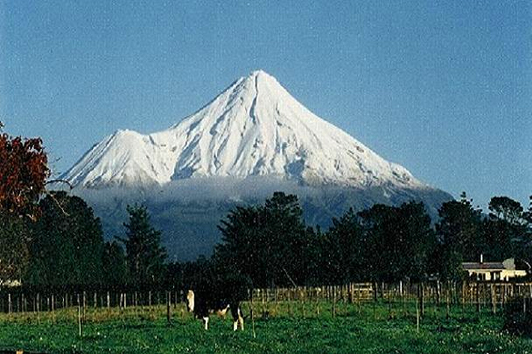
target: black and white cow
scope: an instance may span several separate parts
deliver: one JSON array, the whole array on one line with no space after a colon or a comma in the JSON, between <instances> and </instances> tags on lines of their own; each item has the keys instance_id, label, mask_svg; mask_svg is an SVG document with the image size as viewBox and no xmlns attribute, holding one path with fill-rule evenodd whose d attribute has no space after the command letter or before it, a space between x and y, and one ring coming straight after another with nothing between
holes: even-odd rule
<instances>
[{"instance_id":1,"label":"black and white cow","mask_svg":"<svg viewBox=\"0 0 532 354\"><path fill-rule=\"evenodd\" d=\"M236 331L240 325L241 330L244 330L244 318L240 306L240 301L234 299L227 299L216 295L214 291L198 291L188 290L186 298L187 309L189 312L193 312L195 317L203 320L205 330L208 330L209 315L215 313L221 317L225 318L227 311L230 310L233 318L233 330Z\"/></svg>"}]
</instances>

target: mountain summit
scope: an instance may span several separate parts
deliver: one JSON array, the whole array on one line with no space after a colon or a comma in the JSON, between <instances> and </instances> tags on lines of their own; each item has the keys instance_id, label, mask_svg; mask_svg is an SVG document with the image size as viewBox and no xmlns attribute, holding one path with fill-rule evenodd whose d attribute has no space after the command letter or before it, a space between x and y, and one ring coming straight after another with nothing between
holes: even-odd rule
<instances>
[{"instance_id":1,"label":"mountain summit","mask_svg":"<svg viewBox=\"0 0 532 354\"><path fill-rule=\"evenodd\" d=\"M101 219L106 236L117 235L123 232L122 222L127 218L125 205L139 202L147 206L152 213L154 226L163 232L163 242L173 260L191 260L201 254L208 255L221 237L216 225L237 205L260 203L276 190L298 195L307 224L329 227L333 217L341 217L350 206L360 211L377 203L397 205L410 201L423 201L429 214L435 217L441 203L453 198L446 193L428 186L417 180L403 167L385 160L345 132L313 114L287 92L274 77L262 71L254 71L250 75L240 78L200 110L166 130L147 135L128 130L118 131L94 146L62 177L78 187L74 192L86 199Z\"/></svg>"},{"instance_id":2,"label":"mountain summit","mask_svg":"<svg viewBox=\"0 0 532 354\"><path fill-rule=\"evenodd\" d=\"M312 113L287 92L273 76L259 70L237 80L213 100L198 111L167 130L147 135L128 130L119 130L91 148L77 163L62 176L76 186L95 188L109 186L140 186L154 184L163 185L174 180L208 177L228 177L245 178L251 176L275 176L283 179L294 180L305 185L334 185L356 187L394 186L411 189L428 187L414 178L404 167L387 161L346 133Z\"/></svg>"}]
</instances>

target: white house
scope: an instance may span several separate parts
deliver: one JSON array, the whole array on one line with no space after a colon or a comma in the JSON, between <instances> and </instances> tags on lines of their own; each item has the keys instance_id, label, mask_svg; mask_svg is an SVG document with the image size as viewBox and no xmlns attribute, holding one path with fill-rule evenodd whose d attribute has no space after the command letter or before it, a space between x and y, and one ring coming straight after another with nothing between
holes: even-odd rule
<instances>
[{"instance_id":1,"label":"white house","mask_svg":"<svg viewBox=\"0 0 532 354\"><path fill-rule=\"evenodd\" d=\"M477 280L496 281L507 281L513 278L527 276L527 271L516 269L514 257L507 259L502 262L483 262L483 257L481 254L480 262L463 262L462 265L463 269L468 272L469 277Z\"/></svg>"}]
</instances>

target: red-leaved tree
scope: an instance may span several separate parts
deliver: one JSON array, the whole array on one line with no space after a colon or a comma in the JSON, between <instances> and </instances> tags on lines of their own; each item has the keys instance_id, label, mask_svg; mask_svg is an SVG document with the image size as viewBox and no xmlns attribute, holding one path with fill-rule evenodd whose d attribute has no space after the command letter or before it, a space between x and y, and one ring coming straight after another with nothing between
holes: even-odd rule
<instances>
[{"instance_id":1,"label":"red-leaved tree","mask_svg":"<svg viewBox=\"0 0 532 354\"><path fill-rule=\"evenodd\" d=\"M29 262L28 242L30 237L28 226L29 219L35 220L39 213L37 205L38 198L45 192L46 179L49 175L49 170L47 166L47 156L42 145L42 140L38 138L24 139L20 137L12 137L2 132L0 136L0 286L15 285L21 278ZM0 121L0 130L4 127Z\"/></svg>"},{"instance_id":2,"label":"red-leaved tree","mask_svg":"<svg viewBox=\"0 0 532 354\"><path fill-rule=\"evenodd\" d=\"M11 137L5 133L0 135L0 211L18 215L22 215L35 216L35 206L38 199L45 189L46 179L49 175L49 170L47 166L47 156L45 152L40 138L24 139L20 137Z\"/></svg>"}]
</instances>

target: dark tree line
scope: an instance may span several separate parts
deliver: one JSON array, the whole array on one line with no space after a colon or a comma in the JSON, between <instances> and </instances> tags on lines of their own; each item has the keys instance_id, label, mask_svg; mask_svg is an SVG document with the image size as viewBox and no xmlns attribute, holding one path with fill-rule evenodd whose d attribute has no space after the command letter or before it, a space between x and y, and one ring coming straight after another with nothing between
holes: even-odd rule
<instances>
[{"instance_id":1,"label":"dark tree line","mask_svg":"<svg viewBox=\"0 0 532 354\"><path fill-rule=\"evenodd\" d=\"M333 220L331 228L326 232L305 226L296 196L278 192L262 206L238 207L221 223L222 241L217 247L213 258L214 262L220 263L250 278L256 287L297 285L338 284L354 281L365 281L372 280L395 281L406 277L420 278L426 275L429 255L436 242L430 219L421 203L406 203L399 207L377 205L356 214L351 208L341 217Z\"/></svg>"},{"instance_id":2,"label":"dark tree line","mask_svg":"<svg viewBox=\"0 0 532 354\"><path fill-rule=\"evenodd\" d=\"M150 225L148 212L144 206L128 206L129 220L124 223L125 236L105 243L99 218L95 217L92 209L79 197L69 195L64 192L51 192L37 204L41 214L36 222L26 224L25 232L29 235L29 260L27 268L16 280L22 280L22 284L35 287L50 287L73 286L78 288L87 287L98 287L115 288L151 286L161 284L165 277L166 263L166 252L160 244L160 233Z\"/></svg>"},{"instance_id":3,"label":"dark tree line","mask_svg":"<svg viewBox=\"0 0 532 354\"><path fill-rule=\"evenodd\" d=\"M507 197L493 197L489 205L489 214L483 215L464 195L461 200L444 203L439 210L440 219L433 225L422 203L410 202L397 206L377 205L362 211L349 210L341 217L333 219L331 227L325 231L305 225L302 217L303 213L296 196L277 192L263 204L234 208L219 225L222 237L211 258L200 257L196 262L166 263L166 250L161 245L161 234L151 226L147 209L142 206L128 206L129 219L124 224L124 234L112 241L104 242L100 220L94 216L92 209L80 198L63 192L52 192L38 202L39 218L35 221L18 218L0 218L3 226L0 232L24 235L12 238L12 248L20 251L0 253L4 264L13 264L2 268L4 278L21 280L24 285L40 287L74 286L79 287L131 288L158 287L181 289L206 286L224 281L238 288L305 285L343 284L354 281L391 282L408 279L416 281L438 276L441 280L460 279L463 275L461 262L478 260L481 253L486 260L499 261L513 257L525 264L531 261L531 212ZM20 256L25 260L25 267L18 266ZM15 244L21 240L27 240L24 244Z\"/></svg>"},{"instance_id":4,"label":"dark tree line","mask_svg":"<svg viewBox=\"0 0 532 354\"><path fill-rule=\"evenodd\" d=\"M378 204L357 213L352 208L339 218L333 219L331 227L325 232L305 226L297 197L278 192L262 206L236 207L221 223L222 241L216 248L212 261L249 278L255 287L303 285L341 284L353 281L396 281L408 279L416 281L436 277L442 280L461 279L464 275L461 264L465 261L478 261L482 253L486 260L500 261L513 256L522 266L532 262L531 209L525 210L518 202L506 197L493 197L489 205L489 215L483 215L464 194L460 201L450 201L443 204L439 210L439 220L433 225L421 202L409 202L396 207Z\"/></svg>"}]
</instances>

